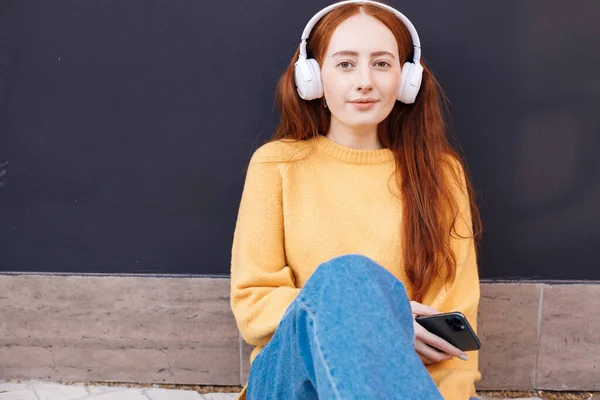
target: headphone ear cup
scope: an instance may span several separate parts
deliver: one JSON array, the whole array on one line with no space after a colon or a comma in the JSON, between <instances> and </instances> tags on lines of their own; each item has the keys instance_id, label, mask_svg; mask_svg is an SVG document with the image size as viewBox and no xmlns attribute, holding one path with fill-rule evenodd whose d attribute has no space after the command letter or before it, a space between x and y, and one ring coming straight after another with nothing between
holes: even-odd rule
<instances>
[{"instance_id":1,"label":"headphone ear cup","mask_svg":"<svg viewBox=\"0 0 600 400\"><path fill-rule=\"evenodd\" d=\"M314 81L313 90L313 99L321 98L323 95L323 88L322 84L320 67L317 61L311 58L307 60L311 66L313 75L315 77Z\"/></svg>"},{"instance_id":2,"label":"headphone ear cup","mask_svg":"<svg viewBox=\"0 0 600 400\"><path fill-rule=\"evenodd\" d=\"M312 100L323 96L323 91L319 63L314 59L308 59L300 58L295 64L295 68L294 72L295 82L299 96L305 100Z\"/></svg>"},{"instance_id":3,"label":"headphone ear cup","mask_svg":"<svg viewBox=\"0 0 600 400\"><path fill-rule=\"evenodd\" d=\"M422 82L423 67L419 64L417 65L411 62L405 62L402 68L399 87L398 86L397 99L406 104L411 104L415 102L418 93Z\"/></svg>"}]
</instances>

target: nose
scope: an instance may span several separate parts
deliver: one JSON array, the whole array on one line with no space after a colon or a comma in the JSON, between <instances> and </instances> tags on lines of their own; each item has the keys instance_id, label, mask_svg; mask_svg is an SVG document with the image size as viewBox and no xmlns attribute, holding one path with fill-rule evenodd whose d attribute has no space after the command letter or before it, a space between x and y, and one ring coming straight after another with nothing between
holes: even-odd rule
<instances>
[{"instance_id":1,"label":"nose","mask_svg":"<svg viewBox=\"0 0 600 400\"><path fill-rule=\"evenodd\" d=\"M367 91L373 89L373 84L371 74L371 69L367 62L367 64L359 68L358 69L358 74L357 78L356 89L360 91Z\"/></svg>"}]
</instances>

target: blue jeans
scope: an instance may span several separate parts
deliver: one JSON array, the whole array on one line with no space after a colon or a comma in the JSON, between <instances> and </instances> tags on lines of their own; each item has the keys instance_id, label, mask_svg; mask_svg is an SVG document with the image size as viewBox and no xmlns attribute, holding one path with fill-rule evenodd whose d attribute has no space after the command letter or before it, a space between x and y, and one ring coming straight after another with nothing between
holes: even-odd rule
<instances>
[{"instance_id":1,"label":"blue jeans","mask_svg":"<svg viewBox=\"0 0 600 400\"><path fill-rule=\"evenodd\" d=\"M311 276L286 311L273 337L254 359L249 376L247 400L270 399L292 400L333 399L377 399L444 400L414 349L414 337L413 318L409 301L403 284L387 270L369 258L359 255L344 255L321 264Z\"/></svg>"}]
</instances>

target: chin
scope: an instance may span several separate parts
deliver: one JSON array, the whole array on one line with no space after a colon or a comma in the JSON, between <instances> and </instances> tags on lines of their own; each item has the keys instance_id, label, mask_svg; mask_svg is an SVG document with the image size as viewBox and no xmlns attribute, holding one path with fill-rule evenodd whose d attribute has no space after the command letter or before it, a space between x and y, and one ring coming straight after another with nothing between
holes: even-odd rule
<instances>
[{"instance_id":1,"label":"chin","mask_svg":"<svg viewBox=\"0 0 600 400\"><path fill-rule=\"evenodd\" d=\"M368 116L366 115L361 117L357 118L356 117L347 119L347 125L352 126L366 126L377 125L386 118L380 118L380 116Z\"/></svg>"}]
</instances>

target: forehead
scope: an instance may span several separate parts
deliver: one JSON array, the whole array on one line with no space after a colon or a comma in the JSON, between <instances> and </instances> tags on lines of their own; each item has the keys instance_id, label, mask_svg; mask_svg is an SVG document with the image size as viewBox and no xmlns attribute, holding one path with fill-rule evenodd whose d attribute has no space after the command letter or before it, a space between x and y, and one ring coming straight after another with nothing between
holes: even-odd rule
<instances>
[{"instance_id":1,"label":"forehead","mask_svg":"<svg viewBox=\"0 0 600 400\"><path fill-rule=\"evenodd\" d=\"M374 51L388 51L397 56L398 54L398 44L392 32L381 22L375 18L361 13L347 19L338 25L334 31L331 38L327 49L326 54L330 55L339 51L352 50L362 53L369 54Z\"/></svg>"}]
</instances>

